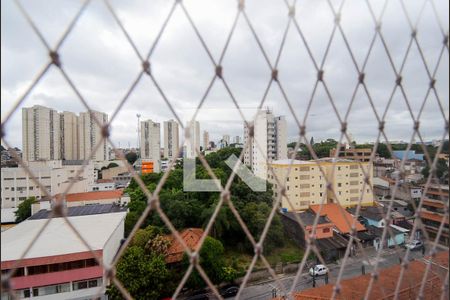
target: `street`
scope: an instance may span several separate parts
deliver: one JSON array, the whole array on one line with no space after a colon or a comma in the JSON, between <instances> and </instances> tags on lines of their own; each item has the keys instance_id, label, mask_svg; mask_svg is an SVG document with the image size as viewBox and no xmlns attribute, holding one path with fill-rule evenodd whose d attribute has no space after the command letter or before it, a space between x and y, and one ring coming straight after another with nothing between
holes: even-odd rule
<instances>
[{"instance_id":1,"label":"street","mask_svg":"<svg viewBox=\"0 0 450 300\"><path fill-rule=\"evenodd\" d=\"M275 288L278 296L282 295L282 291L277 288L277 283L273 280L267 281L249 285L243 289L240 299L271 299L274 295L274 290ZM341 279L346 279L358 276L362 274L362 265L365 264L365 272L366 274L372 271L372 270L360 255L348 259ZM380 260L378 269L381 269L389 267L399 263L399 257L395 254L395 250L391 249L383 250ZM308 271L305 267L301 276L300 276L295 288L296 291L312 288L312 277L307 273ZM295 274L289 274L283 277L279 280L284 285L286 293L291 290L294 280ZM331 264L327 266L330 270L329 279L329 283L334 283L336 280L341 266L336 264ZM409 259L419 259L423 257L422 252L420 251L411 251L409 255ZM325 276L321 276L316 279L316 287L321 286L325 284ZM375 263L376 252L372 251L368 251L369 260L371 260L371 263ZM401 257L403 257L406 250L402 249L401 252Z\"/></svg>"}]
</instances>

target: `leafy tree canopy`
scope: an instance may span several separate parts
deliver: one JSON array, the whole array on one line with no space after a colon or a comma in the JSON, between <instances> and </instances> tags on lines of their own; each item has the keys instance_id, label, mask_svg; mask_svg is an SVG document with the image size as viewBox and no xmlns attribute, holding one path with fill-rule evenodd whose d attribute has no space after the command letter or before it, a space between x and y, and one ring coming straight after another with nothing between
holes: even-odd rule
<instances>
[{"instance_id":1,"label":"leafy tree canopy","mask_svg":"<svg viewBox=\"0 0 450 300\"><path fill-rule=\"evenodd\" d=\"M18 223L23 221L31 216L32 208L32 204L37 203L36 198L34 197L29 197L18 205L18 208L15 213L16 218L15 221L16 222Z\"/></svg>"}]
</instances>

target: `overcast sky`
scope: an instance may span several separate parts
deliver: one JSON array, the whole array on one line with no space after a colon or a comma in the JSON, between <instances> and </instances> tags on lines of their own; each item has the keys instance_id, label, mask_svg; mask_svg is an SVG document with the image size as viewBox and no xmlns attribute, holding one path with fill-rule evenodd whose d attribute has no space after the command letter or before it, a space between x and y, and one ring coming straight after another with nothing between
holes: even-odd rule
<instances>
[{"instance_id":1,"label":"overcast sky","mask_svg":"<svg viewBox=\"0 0 450 300\"><path fill-rule=\"evenodd\" d=\"M91 107L111 115L140 71L140 62L104 3L98 0L94 0L89 5L59 51L63 66ZM184 121L190 117L214 75L213 65L180 7L178 6L150 60L153 74L176 111ZM47 52L13 1L1 1L1 105L2 120L48 60ZM224 77L240 106L251 112L259 105L272 73L241 14L222 64ZM278 66L280 80L298 118L303 119L317 75L307 51L295 27L291 23ZM116 144L136 146L136 136L137 112L145 119L161 122L174 117L148 76L144 76L112 124L112 139ZM117 1L110 2L142 55L146 55L173 3L168 0L136 1ZM236 0L184 0L185 5L215 60L218 61L237 12ZM248 0L246 6L248 16L271 63L275 63L288 19L287 9L283 0ZM343 118L350 102L358 77L340 32L336 32L324 66L324 78L338 110ZM243 123L221 81L217 79L198 117L201 123L201 130L209 130L211 139L216 140L224 134L243 136ZM325 0L297 1L296 18L316 61L321 64L335 19ZM23 1L24 6L49 44L53 47L81 5L81 1ZM342 12L342 27L357 62L361 66L367 54L375 26L364 0L345 1ZM22 107L40 104L62 111L82 112L86 110L56 68L52 67L39 84L27 98ZM365 69L367 86L379 115L383 115L396 78L380 39L377 38ZM382 32L396 68L400 67L408 45L411 31L398 0L390 0L382 24ZM323 87L319 84L307 122L307 135L316 139L339 138L340 125ZM403 70L403 84L413 112L416 117L424 99L430 82L417 47L413 44ZM376 120L364 90L359 89L348 119L349 131L357 142L372 141L378 136ZM424 8L417 35L428 65L433 73L443 44L443 36L429 2ZM410 140L413 123L402 94L397 90L386 117L386 132L390 140ZM445 120L439 109L437 99L433 94L428 98L421 117L421 133L426 140L442 138ZM271 108L275 115L285 115L288 122L289 141L295 140L298 129L278 86L274 83L270 89L264 106ZM446 47L436 74L437 92L448 120L449 90L449 53ZM6 139L11 145L21 147L21 112L17 111L6 125ZM448 32L448 1L435 1L444 32ZM405 1L411 18L415 23L423 1ZM380 11L382 1L371 1L376 16ZM336 8L341 1L332 1Z\"/></svg>"}]
</instances>

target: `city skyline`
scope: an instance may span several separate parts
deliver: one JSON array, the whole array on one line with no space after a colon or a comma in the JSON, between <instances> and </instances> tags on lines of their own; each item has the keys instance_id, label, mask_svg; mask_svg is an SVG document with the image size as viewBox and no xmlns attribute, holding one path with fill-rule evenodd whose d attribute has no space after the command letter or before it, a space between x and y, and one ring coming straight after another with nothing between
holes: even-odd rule
<instances>
[{"instance_id":1,"label":"city skyline","mask_svg":"<svg viewBox=\"0 0 450 300\"><path fill-rule=\"evenodd\" d=\"M102 111L111 116L141 67L114 20L106 17L107 11L99 4L93 4L68 38L60 54L64 59L67 71L92 109ZM192 116L183 115L183 110L196 108L213 73L213 69L204 50L186 20L180 16L172 19L152 58L152 70L176 113L184 120ZM47 58L47 54L12 2L5 1L0 3L6 12L3 22L13 22L14 26L7 26L2 33L2 76L2 101L2 121ZM270 71L258 46L245 23L238 21L236 33L232 38L223 65L224 76L241 107L256 107L260 104ZM297 118L302 122L311 96L313 84L317 77L311 59L303 48L295 31L289 30L286 40L286 46L278 66L279 76ZM116 143L136 145L136 137L130 137L129 120L134 120L136 113L142 113L144 118L167 120L176 118L150 81L142 80L112 122L111 139ZM231 24L235 5L229 1L219 1L214 4L185 3L192 14L214 57L218 57ZM358 77L341 76L343 71L353 66L341 36L336 35L331 45L331 50L324 64L324 76L341 117L346 113ZM38 104L64 110L78 113L86 109L57 71L52 68L24 102L23 107ZM378 114L383 114L395 81L395 75L389 64L379 64L378 61L386 61L386 53L377 38L365 70L367 86ZM319 86L306 124L307 136L319 140L329 138L339 139L340 127L330 101L323 88ZM255 27L270 61L274 62L278 49L275 45L282 39L286 11L270 10L270 6L249 4L251 15L262 15ZM342 24L354 52L356 61L360 64L367 54L369 39L357 39L373 29L367 9L357 10L362 3L354 6L344 6L342 13ZM318 9L310 16L299 10L305 37L316 55L314 59L320 63L333 25L331 11L323 4L317 4L324 10ZM413 113L417 115L429 84L418 49L413 45L403 72L403 82ZM366 95L360 90L356 95L348 121L348 129L357 141L368 142L376 139L378 126ZM395 15L401 8L398 2L389 2L382 25L392 30L382 31L396 67L400 65L408 44L408 35L397 34L409 30L406 19ZM410 140L414 124L401 93L396 92L384 121L388 140ZM78 3L67 4L61 16L52 15L52 8L42 7L35 3L27 3L26 7L39 22L39 27L52 42L60 35L55 24L61 24L76 12ZM429 59L428 64L434 67L441 44L432 37L440 33L430 7L425 7L418 36ZM430 95L421 117L420 131L425 139L440 139L445 125L435 95ZM169 8L168 4L154 2L129 5L130 14L119 14L129 31L139 32L140 24L146 24L148 15L140 12L164 11ZM264 105L276 109L276 113L286 116L288 127L288 141L297 140L298 127L279 88L273 85L268 92ZM234 108L233 102L221 83L215 82L202 108ZM436 76L436 87L444 113L448 116L448 90L445 85L448 80L448 55L444 55ZM234 136L242 132L241 122L234 124L206 124L211 139L216 140L225 133ZM6 141L15 146L21 145L21 137L10 133L20 130L20 115L16 112L5 125ZM145 34L132 35L140 51L145 51L157 33L156 26L149 26ZM239 42L248 38L248 49L241 51ZM448 3L443 3L444 8L439 10L445 19L448 13ZM97 35L102 42L114 46L105 51L104 46L93 38ZM152 24L162 21L162 15L152 15ZM420 9L420 4L412 3L410 9L415 12ZM272 25L270 29L261 25L267 18ZM81 49L77 46L82 39L89 41ZM379 12L381 5L374 1L374 11ZM99 54L102 60L89 60ZM187 50L182 53L178 51L181 45ZM319 32L313 29L320 25L323 30ZM356 21L362 26L350 26ZM113 63L118 72L110 69ZM81 34L85 30L93 35ZM37 49L30 54L27 49ZM115 4L122 10L124 5Z\"/></svg>"}]
</instances>

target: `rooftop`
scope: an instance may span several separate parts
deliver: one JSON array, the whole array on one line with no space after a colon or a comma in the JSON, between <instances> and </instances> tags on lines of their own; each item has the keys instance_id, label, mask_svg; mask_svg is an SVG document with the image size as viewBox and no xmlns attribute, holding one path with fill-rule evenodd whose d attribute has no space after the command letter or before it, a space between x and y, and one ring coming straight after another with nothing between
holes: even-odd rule
<instances>
[{"instance_id":1,"label":"rooftop","mask_svg":"<svg viewBox=\"0 0 450 300\"><path fill-rule=\"evenodd\" d=\"M377 222L383 219L383 208L381 207L370 206L366 207L361 207L360 212L359 210L359 215L363 217ZM356 211L356 207L350 207L352 208L347 208L347 211L351 213L353 215L355 215Z\"/></svg>"},{"instance_id":2,"label":"rooftop","mask_svg":"<svg viewBox=\"0 0 450 300\"><path fill-rule=\"evenodd\" d=\"M334 203L323 204L320 216L325 216L326 215L329 220L334 224L341 233L350 233L351 226L353 222L354 217L343 208L340 208L338 204ZM367 229L355 219L355 226L357 231L363 231ZM314 211L317 214L319 211L321 205L310 205L310 209Z\"/></svg>"},{"instance_id":3,"label":"rooftop","mask_svg":"<svg viewBox=\"0 0 450 300\"><path fill-rule=\"evenodd\" d=\"M420 217L423 219L431 220L437 222L442 222L444 218L442 214L438 214L426 211L421 211L420 213ZM444 223L449 224L449 220L447 216Z\"/></svg>"},{"instance_id":4,"label":"rooftop","mask_svg":"<svg viewBox=\"0 0 450 300\"><path fill-rule=\"evenodd\" d=\"M167 251L166 259L166 263L175 263L181 261L185 252L183 247L173 235L168 235L167 237L170 241L170 245ZM188 247L192 250L196 249L197 245L201 238L204 232L202 228L190 228L183 230L180 234L181 238L182 238L186 245Z\"/></svg>"},{"instance_id":5,"label":"rooftop","mask_svg":"<svg viewBox=\"0 0 450 300\"><path fill-rule=\"evenodd\" d=\"M111 213L122 212L127 212L127 208L114 204L99 204L95 205L89 205L83 206L67 207L67 216L80 216L91 215ZM28 219L29 220L48 219L51 215L51 210L42 209L37 212Z\"/></svg>"},{"instance_id":6,"label":"rooftop","mask_svg":"<svg viewBox=\"0 0 450 300\"><path fill-rule=\"evenodd\" d=\"M292 164L293 165L310 164L314 164L314 161L309 161L297 160L287 159L283 159L281 160L276 160L272 161L271 165L288 165Z\"/></svg>"},{"instance_id":7,"label":"rooftop","mask_svg":"<svg viewBox=\"0 0 450 300\"><path fill-rule=\"evenodd\" d=\"M379 273L378 280L373 281L373 285L369 299L390 299L394 298L395 289L400 275L401 265L397 265L381 270ZM426 263L419 261L412 261L404 273L400 288L400 292L398 299L414 299L418 296L418 292L420 288L425 271ZM341 281L340 292L335 299L361 299L365 298L366 290L371 278L371 274L364 275ZM425 288L425 299L438 299L442 292L440 288L444 281L443 275L438 271L436 266L428 272ZM302 299L330 299L333 293L333 284L328 284L320 287L308 289L295 294L294 298L299 300ZM449 258L448 260L449 251L444 251L437 254L433 261L442 266L448 267Z\"/></svg>"},{"instance_id":8,"label":"rooftop","mask_svg":"<svg viewBox=\"0 0 450 300\"><path fill-rule=\"evenodd\" d=\"M305 211L300 213L291 212L283 213L282 215L296 222L297 220L294 215L298 215L298 216L301 220L305 226L313 226L316 215L310 211ZM324 216L320 216L317 224L323 224L330 223Z\"/></svg>"},{"instance_id":9,"label":"rooftop","mask_svg":"<svg viewBox=\"0 0 450 300\"><path fill-rule=\"evenodd\" d=\"M24 258L27 259L70 254L89 251L86 247L69 226L64 218L55 218L49 221L46 227L40 234L39 238L35 240L33 245ZM127 213L125 212L94 215L76 216L68 217L69 221L82 236L85 241L90 245L93 250L101 250L117 227L122 223ZM47 223L48 219L38 219L34 220L26 220L11 228L1 233L1 261L4 262L18 260L43 226Z\"/></svg>"},{"instance_id":10,"label":"rooftop","mask_svg":"<svg viewBox=\"0 0 450 300\"><path fill-rule=\"evenodd\" d=\"M89 192L77 193L67 194L66 193L65 198L67 202L86 201L91 201L105 199L120 198L123 193L123 189L118 189L120 190L98 191ZM62 194L55 195L58 200L61 199Z\"/></svg>"}]
</instances>

